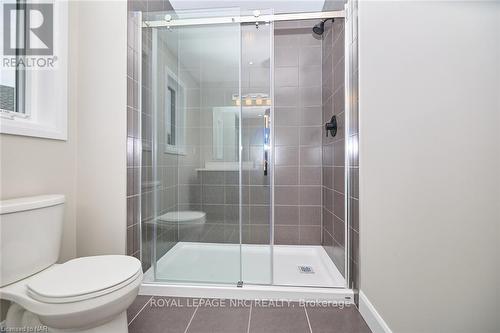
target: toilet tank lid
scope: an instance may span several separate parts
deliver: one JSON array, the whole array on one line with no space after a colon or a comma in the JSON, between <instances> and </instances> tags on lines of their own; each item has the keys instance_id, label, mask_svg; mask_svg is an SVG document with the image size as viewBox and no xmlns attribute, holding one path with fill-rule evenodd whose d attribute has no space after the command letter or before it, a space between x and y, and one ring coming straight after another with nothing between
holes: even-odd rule
<instances>
[{"instance_id":1,"label":"toilet tank lid","mask_svg":"<svg viewBox=\"0 0 500 333\"><path fill-rule=\"evenodd\" d=\"M65 195L56 194L54 195L42 195L38 196L26 197L4 200L0 201L0 215L30 210L48 207L57 205L65 203Z\"/></svg>"}]
</instances>

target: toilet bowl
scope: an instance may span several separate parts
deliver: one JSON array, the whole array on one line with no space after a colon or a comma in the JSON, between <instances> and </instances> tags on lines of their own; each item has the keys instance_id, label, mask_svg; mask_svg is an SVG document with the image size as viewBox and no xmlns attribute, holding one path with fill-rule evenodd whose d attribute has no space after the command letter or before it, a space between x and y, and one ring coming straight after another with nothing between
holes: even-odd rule
<instances>
[{"instance_id":1,"label":"toilet bowl","mask_svg":"<svg viewBox=\"0 0 500 333\"><path fill-rule=\"evenodd\" d=\"M49 332L122 333L128 332L126 310L137 296L143 275L140 261L133 257L121 255L107 255L77 258L61 264L55 264L59 253L60 232L64 200L64 196L45 196L30 198L0 201L0 209L2 234L0 248L0 259L2 263L0 279L0 298L11 302L4 325L9 328L19 328L26 329L45 325Z\"/></svg>"}]
</instances>

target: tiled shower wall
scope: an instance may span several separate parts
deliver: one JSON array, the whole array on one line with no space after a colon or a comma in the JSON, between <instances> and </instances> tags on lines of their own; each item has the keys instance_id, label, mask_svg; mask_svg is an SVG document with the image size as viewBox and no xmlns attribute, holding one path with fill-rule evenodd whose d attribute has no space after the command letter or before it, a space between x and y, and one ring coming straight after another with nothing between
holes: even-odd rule
<instances>
[{"instance_id":1,"label":"tiled shower wall","mask_svg":"<svg viewBox=\"0 0 500 333\"><path fill-rule=\"evenodd\" d=\"M128 17L127 22L128 26L127 47L127 151L127 254L134 256L140 259L140 224L141 211L140 178L142 148L141 135L141 122L140 91L141 87L140 72L141 51L140 38L140 15L134 10L131 2L129 2Z\"/></svg>"},{"instance_id":2,"label":"tiled shower wall","mask_svg":"<svg viewBox=\"0 0 500 333\"><path fill-rule=\"evenodd\" d=\"M323 136L322 146L323 150L323 246L343 275L345 275L345 221L346 217L345 210L345 132L344 128L345 122L345 95L344 78L345 74L344 63L344 19L335 19L334 23L330 21L326 22L322 47L323 57L322 66L323 82L323 101L322 105L323 123L330 122L333 115L337 118L338 131L335 137L329 136Z\"/></svg>"},{"instance_id":3,"label":"tiled shower wall","mask_svg":"<svg viewBox=\"0 0 500 333\"><path fill-rule=\"evenodd\" d=\"M153 233L153 228L150 222L154 212L154 191L158 191L158 198L172 198L174 202L163 200L164 204L156 206L159 210L166 210L165 204L176 205L176 196L171 194L177 194L176 185L166 181L169 166L176 165L176 161L159 160L158 182L153 181L152 139L153 128L151 77L151 53L152 37L150 29L142 29L142 16L155 11L171 10L169 2L165 0L148 1L144 0L128 0L127 67L127 176L127 253L141 259L144 272L151 266L151 248ZM157 232L157 239L166 241L159 241L160 249L169 247L171 243L171 232L165 228L160 227Z\"/></svg>"},{"instance_id":4,"label":"tiled shower wall","mask_svg":"<svg viewBox=\"0 0 500 333\"><path fill-rule=\"evenodd\" d=\"M356 304L358 302L359 274L359 166L358 151L359 120L358 101L358 68L357 1L352 0L347 3L347 20L336 19L333 25L329 20L325 25L325 31L322 48L323 54L323 122L330 121L332 114L337 116L339 131L335 138L323 138L323 246L341 272L345 275L344 226L348 218L350 248L348 252L348 263L350 271L350 278L349 285L354 291ZM347 50L349 63L345 63L345 37L348 42ZM348 214L345 214L344 199L348 196ZM345 105L349 107L349 120L345 121ZM344 186L346 173L349 181L347 194ZM345 65L351 78L345 83ZM345 152L347 146L348 155L348 161L345 161ZM346 88L348 100L344 101Z\"/></svg>"},{"instance_id":5,"label":"tiled shower wall","mask_svg":"<svg viewBox=\"0 0 500 333\"><path fill-rule=\"evenodd\" d=\"M321 245L321 230L322 200L321 196L322 174L322 160L321 139L322 135L321 96L321 39L312 35L312 28L318 21L298 21L294 22L275 22L275 186L275 244L286 244Z\"/></svg>"}]
</instances>

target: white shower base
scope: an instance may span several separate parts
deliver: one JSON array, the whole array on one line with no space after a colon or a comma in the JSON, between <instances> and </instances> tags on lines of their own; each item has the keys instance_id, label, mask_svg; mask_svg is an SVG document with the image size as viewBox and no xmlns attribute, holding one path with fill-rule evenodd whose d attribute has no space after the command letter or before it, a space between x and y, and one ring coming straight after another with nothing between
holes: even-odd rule
<instances>
[{"instance_id":1,"label":"white shower base","mask_svg":"<svg viewBox=\"0 0 500 333\"><path fill-rule=\"evenodd\" d=\"M353 291L345 288L345 280L328 256L322 246L273 245L273 281L271 281L271 247L267 245L256 245L242 244L240 257L240 244L229 244L180 242L157 261L156 280L152 266L145 274L144 283L141 289L141 294L152 294L168 296L207 297L269 298L306 299L334 299L350 302ZM301 273L298 266L310 266L315 273ZM237 288L236 284L240 279L240 259L244 284L242 288ZM217 283L217 285L207 285L207 283Z\"/></svg>"}]
</instances>

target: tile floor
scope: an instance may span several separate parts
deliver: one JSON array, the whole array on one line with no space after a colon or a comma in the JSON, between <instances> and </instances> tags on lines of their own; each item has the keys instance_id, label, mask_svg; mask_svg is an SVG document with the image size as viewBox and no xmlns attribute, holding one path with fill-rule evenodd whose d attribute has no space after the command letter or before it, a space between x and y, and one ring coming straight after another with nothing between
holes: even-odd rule
<instances>
[{"instance_id":1,"label":"tile floor","mask_svg":"<svg viewBox=\"0 0 500 333\"><path fill-rule=\"evenodd\" d=\"M129 333L240 333L296 333L370 333L370 330L354 306L344 307L310 305L304 306L298 303L276 303L242 302L228 300L208 299L138 296L136 300L128 310Z\"/></svg>"}]
</instances>

